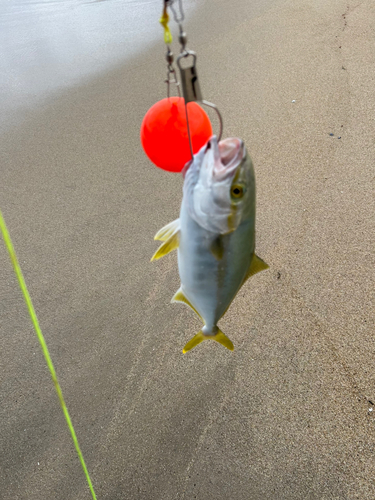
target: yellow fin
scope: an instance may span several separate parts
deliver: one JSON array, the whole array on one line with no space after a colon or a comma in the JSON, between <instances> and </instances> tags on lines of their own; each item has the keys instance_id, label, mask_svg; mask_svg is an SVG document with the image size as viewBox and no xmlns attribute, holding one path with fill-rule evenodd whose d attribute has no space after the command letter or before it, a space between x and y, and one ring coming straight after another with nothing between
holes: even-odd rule
<instances>
[{"instance_id":1,"label":"yellow fin","mask_svg":"<svg viewBox=\"0 0 375 500\"><path fill-rule=\"evenodd\" d=\"M222 345L228 349L232 351L234 350L234 346L231 340L219 329L218 328L218 333L213 337L213 341L214 340Z\"/></svg>"},{"instance_id":2,"label":"yellow fin","mask_svg":"<svg viewBox=\"0 0 375 500\"><path fill-rule=\"evenodd\" d=\"M178 248L179 244L179 231L172 234L158 249L153 256L152 255L151 261L160 259L162 257L166 255L177 248Z\"/></svg>"},{"instance_id":3,"label":"yellow fin","mask_svg":"<svg viewBox=\"0 0 375 500\"><path fill-rule=\"evenodd\" d=\"M171 301L171 303L175 302L179 302L184 303L190 307L198 316L202 319L200 315L195 308L187 298L184 294L181 288L179 288L175 295L173 297Z\"/></svg>"},{"instance_id":4,"label":"yellow fin","mask_svg":"<svg viewBox=\"0 0 375 500\"><path fill-rule=\"evenodd\" d=\"M210 248L211 252L216 259L217 260L222 260L224 253L224 247L222 237L220 234L212 243Z\"/></svg>"},{"instance_id":5,"label":"yellow fin","mask_svg":"<svg viewBox=\"0 0 375 500\"><path fill-rule=\"evenodd\" d=\"M182 351L184 354L198 345L198 344L207 339L207 336L204 335L202 331L200 331L191 339L189 341L185 346Z\"/></svg>"},{"instance_id":6,"label":"yellow fin","mask_svg":"<svg viewBox=\"0 0 375 500\"><path fill-rule=\"evenodd\" d=\"M245 277L243 281L243 283L252 276L261 271L269 268L268 264L267 264L260 258L254 253L253 256L250 266Z\"/></svg>"},{"instance_id":7,"label":"yellow fin","mask_svg":"<svg viewBox=\"0 0 375 500\"><path fill-rule=\"evenodd\" d=\"M191 339L185 346L182 353L185 353L197 346L200 342L207 340L213 340L221 344L228 349L232 351L234 350L233 344L229 338L219 329L217 335L204 335L202 330Z\"/></svg>"},{"instance_id":8,"label":"yellow fin","mask_svg":"<svg viewBox=\"0 0 375 500\"><path fill-rule=\"evenodd\" d=\"M176 219L159 230L154 237L154 240L166 241L173 233L180 230L180 219Z\"/></svg>"}]
</instances>

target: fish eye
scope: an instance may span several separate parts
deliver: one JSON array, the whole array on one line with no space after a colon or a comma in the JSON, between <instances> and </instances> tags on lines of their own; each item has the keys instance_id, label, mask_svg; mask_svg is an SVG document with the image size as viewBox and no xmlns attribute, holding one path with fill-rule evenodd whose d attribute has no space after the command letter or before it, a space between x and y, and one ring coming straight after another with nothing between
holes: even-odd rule
<instances>
[{"instance_id":1,"label":"fish eye","mask_svg":"<svg viewBox=\"0 0 375 500\"><path fill-rule=\"evenodd\" d=\"M239 185L240 184L236 184L232 186L231 191L231 196L234 198L238 199L242 198L244 194L244 190L243 186Z\"/></svg>"}]
</instances>

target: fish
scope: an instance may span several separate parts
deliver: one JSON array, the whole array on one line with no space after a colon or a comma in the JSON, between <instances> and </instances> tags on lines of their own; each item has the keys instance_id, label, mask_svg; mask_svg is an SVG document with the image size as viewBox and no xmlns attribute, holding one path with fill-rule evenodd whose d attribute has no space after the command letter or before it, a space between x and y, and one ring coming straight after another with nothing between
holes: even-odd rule
<instances>
[{"instance_id":1,"label":"fish","mask_svg":"<svg viewBox=\"0 0 375 500\"><path fill-rule=\"evenodd\" d=\"M183 194L179 218L168 224L156 233L154 239L163 242L150 260L157 260L176 249L178 256L178 267L181 285L170 302L182 302L192 309L204 323L202 329L183 347L183 354L189 351L205 340L213 340L234 351L233 343L220 329L217 324L226 312L243 284L252 276L270 267L255 253L256 186L253 163L242 140L238 138L227 138L218 142L217 137L213 135L185 166L182 172L184 177Z\"/></svg>"}]
</instances>

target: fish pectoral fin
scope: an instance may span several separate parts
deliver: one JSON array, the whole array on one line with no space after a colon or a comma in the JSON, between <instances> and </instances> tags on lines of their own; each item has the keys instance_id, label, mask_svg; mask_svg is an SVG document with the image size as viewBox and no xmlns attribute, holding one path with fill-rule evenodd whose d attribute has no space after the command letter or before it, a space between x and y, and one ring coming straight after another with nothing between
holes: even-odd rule
<instances>
[{"instance_id":1,"label":"fish pectoral fin","mask_svg":"<svg viewBox=\"0 0 375 500\"><path fill-rule=\"evenodd\" d=\"M183 303L187 305L202 319L199 313L187 298L183 292L181 288L180 287L171 300L171 303L178 302L179 302Z\"/></svg>"},{"instance_id":2,"label":"fish pectoral fin","mask_svg":"<svg viewBox=\"0 0 375 500\"><path fill-rule=\"evenodd\" d=\"M151 261L160 259L162 257L166 255L177 248L178 248L179 244L179 230L175 232L174 232L158 249L153 256L152 255Z\"/></svg>"},{"instance_id":3,"label":"fish pectoral fin","mask_svg":"<svg viewBox=\"0 0 375 500\"><path fill-rule=\"evenodd\" d=\"M210 250L213 255L218 261L222 260L224 253L224 246L223 242L222 237L220 234L218 237L214 239L210 247Z\"/></svg>"},{"instance_id":4,"label":"fish pectoral fin","mask_svg":"<svg viewBox=\"0 0 375 500\"><path fill-rule=\"evenodd\" d=\"M219 343L231 351L235 350L233 344L229 338L218 328L218 332L214 335L205 335L202 330L195 335L185 346L182 353L185 353L197 346L200 342L207 340L213 340Z\"/></svg>"},{"instance_id":5,"label":"fish pectoral fin","mask_svg":"<svg viewBox=\"0 0 375 500\"><path fill-rule=\"evenodd\" d=\"M176 232L180 230L180 219L178 218L165 226L157 232L155 236L154 235L154 240L166 241L171 236Z\"/></svg>"},{"instance_id":6,"label":"fish pectoral fin","mask_svg":"<svg viewBox=\"0 0 375 500\"><path fill-rule=\"evenodd\" d=\"M243 282L244 283L252 276L261 271L269 268L269 265L267 264L259 257L254 253L253 256L251 263Z\"/></svg>"}]
</instances>

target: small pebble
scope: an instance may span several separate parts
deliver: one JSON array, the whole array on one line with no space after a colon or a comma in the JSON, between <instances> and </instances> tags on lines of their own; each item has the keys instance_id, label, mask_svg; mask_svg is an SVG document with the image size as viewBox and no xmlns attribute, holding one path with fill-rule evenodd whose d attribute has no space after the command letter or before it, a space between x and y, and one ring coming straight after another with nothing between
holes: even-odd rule
<instances>
[{"instance_id":1,"label":"small pebble","mask_svg":"<svg viewBox=\"0 0 375 500\"><path fill-rule=\"evenodd\" d=\"M329 134L330 136L334 136L334 134L332 133Z\"/></svg>"},{"instance_id":2,"label":"small pebble","mask_svg":"<svg viewBox=\"0 0 375 500\"><path fill-rule=\"evenodd\" d=\"M340 139L341 139L341 135L340 137L337 138Z\"/></svg>"},{"instance_id":3,"label":"small pebble","mask_svg":"<svg viewBox=\"0 0 375 500\"><path fill-rule=\"evenodd\" d=\"M373 410L373 408L369 408L369 410L367 411L372 412Z\"/></svg>"},{"instance_id":4,"label":"small pebble","mask_svg":"<svg viewBox=\"0 0 375 500\"><path fill-rule=\"evenodd\" d=\"M292 103L295 103L297 101L293 100L292 99Z\"/></svg>"}]
</instances>

